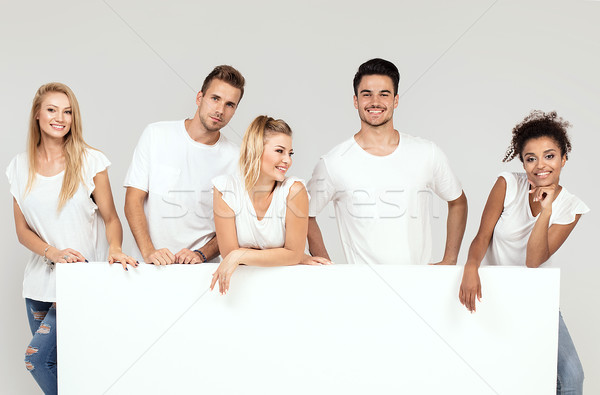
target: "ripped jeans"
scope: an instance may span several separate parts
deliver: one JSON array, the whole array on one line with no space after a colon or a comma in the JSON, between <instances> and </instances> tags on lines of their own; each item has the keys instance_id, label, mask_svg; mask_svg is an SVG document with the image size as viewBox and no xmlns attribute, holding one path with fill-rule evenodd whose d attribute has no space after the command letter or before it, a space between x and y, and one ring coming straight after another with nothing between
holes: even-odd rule
<instances>
[{"instance_id":1,"label":"ripped jeans","mask_svg":"<svg viewBox=\"0 0 600 395\"><path fill-rule=\"evenodd\" d=\"M57 394L57 351L56 328L56 311L55 304L51 302L43 302L25 298L28 319L33 338L26 351L25 362L26 367L46 395L53 395Z\"/></svg>"}]
</instances>

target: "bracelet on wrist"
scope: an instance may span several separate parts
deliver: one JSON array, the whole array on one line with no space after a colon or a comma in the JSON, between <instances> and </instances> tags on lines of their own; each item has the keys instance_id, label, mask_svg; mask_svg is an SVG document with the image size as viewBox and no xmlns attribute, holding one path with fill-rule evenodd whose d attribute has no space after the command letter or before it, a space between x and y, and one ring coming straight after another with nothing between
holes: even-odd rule
<instances>
[{"instance_id":1,"label":"bracelet on wrist","mask_svg":"<svg viewBox=\"0 0 600 395\"><path fill-rule=\"evenodd\" d=\"M50 266L53 266L54 264L54 262L53 262L46 256L47 252L51 247L52 246L48 244L48 246L44 249L44 253L43 255L44 259L44 263L45 263Z\"/></svg>"},{"instance_id":2,"label":"bracelet on wrist","mask_svg":"<svg viewBox=\"0 0 600 395\"><path fill-rule=\"evenodd\" d=\"M201 257L203 261L203 263L207 262L207 258L203 252L201 251L199 250L201 249L197 249L193 251L197 253L201 256Z\"/></svg>"}]
</instances>

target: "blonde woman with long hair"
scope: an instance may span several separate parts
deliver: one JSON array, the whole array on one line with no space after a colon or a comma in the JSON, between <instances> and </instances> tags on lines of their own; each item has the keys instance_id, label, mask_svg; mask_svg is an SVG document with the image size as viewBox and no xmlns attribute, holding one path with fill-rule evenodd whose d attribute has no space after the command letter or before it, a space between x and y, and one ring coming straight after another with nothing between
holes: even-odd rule
<instances>
[{"instance_id":1,"label":"blonde woman with long hair","mask_svg":"<svg viewBox=\"0 0 600 395\"><path fill-rule=\"evenodd\" d=\"M329 260L318 257L308 257L304 255L308 224L308 207L309 197L302 179L285 176L292 164L292 131L286 122L266 116L259 116L251 124L245 134L242 142L238 175L226 175L213 178L214 192L213 201L216 232L220 252L223 259L213 276L211 290L218 281L220 293L226 293L229 288L231 276L240 264L265 267L293 265L301 263L312 264L330 264Z\"/></svg>"},{"instance_id":2,"label":"blonde woman with long hair","mask_svg":"<svg viewBox=\"0 0 600 395\"><path fill-rule=\"evenodd\" d=\"M14 157L7 168L7 174L13 199L15 225L19 242L33 252L25 270L23 290L30 327L33 338L26 352L25 364L45 394L57 394L56 337L56 291L55 264L106 260L110 263L120 262L127 271L127 264L137 266L136 260L122 253L122 227L115 209L107 171L110 162L102 153L87 145L83 139L81 118L77 99L69 87L60 83L49 83L40 87L34 97L30 115L27 151ZM106 237L102 234L105 229Z\"/></svg>"}]
</instances>

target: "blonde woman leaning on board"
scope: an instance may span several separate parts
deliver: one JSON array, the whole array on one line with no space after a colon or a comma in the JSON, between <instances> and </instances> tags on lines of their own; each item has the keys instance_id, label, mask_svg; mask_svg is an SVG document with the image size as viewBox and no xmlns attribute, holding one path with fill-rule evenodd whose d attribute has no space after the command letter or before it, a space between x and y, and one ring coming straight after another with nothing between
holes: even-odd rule
<instances>
[{"instance_id":1,"label":"blonde woman leaning on board","mask_svg":"<svg viewBox=\"0 0 600 395\"><path fill-rule=\"evenodd\" d=\"M243 138L240 157L240 174L219 176L213 179L214 191L213 203L217 238L220 252L223 259L213 276L211 290L219 282L219 292L224 293L229 289L231 276L240 264L256 266L283 266L301 263L312 264L330 264L328 259L317 257L309 257L304 255L308 223L308 204L309 198L303 181L295 177L285 177L292 164L292 130L283 120L277 120L267 116L259 116L250 125Z\"/></svg>"},{"instance_id":2,"label":"blonde woman leaning on board","mask_svg":"<svg viewBox=\"0 0 600 395\"><path fill-rule=\"evenodd\" d=\"M60 83L50 83L40 87L34 98L30 115L27 151L13 158L6 171L13 199L15 226L19 241L32 252L26 267L23 289L29 323L33 338L26 352L25 364L45 394L57 394L56 337L56 280L54 267L56 263L96 261L120 262L127 271L127 264L137 266L137 261L121 252L122 236L122 227L116 212L106 169L111 164L104 155L86 144L82 136L82 126L78 102L70 88ZM106 237L101 233L106 228Z\"/></svg>"},{"instance_id":3,"label":"blonde woman leaning on board","mask_svg":"<svg viewBox=\"0 0 600 395\"><path fill-rule=\"evenodd\" d=\"M479 230L470 247L459 294L460 303L474 313L476 298L481 302L482 290L478 269L485 255L488 264L522 266L536 268L543 264L560 248L576 225L582 215L590 210L583 202L560 185L560 173L566 163L571 144L566 131L570 125L554 112L548 113L534 111L513 129L511 144L504 159L505 163L518 156L524 167L525 173L501 173L491 191L484 209ZM573 343L562 317L559 312L558 358L557 375L557 394L581 394L583 389L583 370Z\"/></svg>"}]
</instances>

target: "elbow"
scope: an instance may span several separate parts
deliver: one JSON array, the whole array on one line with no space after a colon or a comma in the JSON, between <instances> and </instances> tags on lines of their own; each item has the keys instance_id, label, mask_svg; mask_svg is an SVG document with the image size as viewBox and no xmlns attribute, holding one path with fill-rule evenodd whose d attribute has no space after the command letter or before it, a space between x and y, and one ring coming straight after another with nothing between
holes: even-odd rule
<instances>
[{"instance_id":1,"label":"elbow","mask_svg":"<svg viewBox=\"0 0 600 395\"><path fill-rule=\"evenodd\" d=\"M127 220L129 221L131 216L131 206L130 202L126 199L124 207L124 213Z\"/></svg>"},{"instance_id":2,"label":"elbow","mask_svg":"<svg viewBox=\"0 0 600 395\"><path fill-rule=\"evenodd\" d=\"M302 260L304 257L304 250L296 250L288 249L289 253L285 263L287 265L293 265L300 264Z\"/></svg>"},{"instance_id":3,"label":"elbow","mask_svg":"<svg viewBox=\"0 0 600 395\"><path fill-rule=\"evenodd\" d=\"M126 199L125 201L124 210L125 217L129 220L130 220L132 209L132 204L130 200Z\"/></svg>"},{"instance_id":4,"label":"elbow","mask_svg":"<svg viewBox=\"0 0 600 395\"><path fill-rule=\"evenodd\" d=\"M17 238L20 244L24 246L27 246L27 236L29 232L33 232L31 230L23 228L17 226L16 230Z\"/></svg>"},{"instance_id":5,"label":"elbow","mask_svg":"<svg viewBox=\"0 0 600 395\"><path fill-rule=\"evenodd\" d=\"M230 253L235 250L231 249L219 248L219 255L221 256L221 260L225 260Z\"/></svg>"},{"instance_id":6,"label":"elbow","mask_svg":"<svg viewBox=\"0 0 600 395\"><path fill-rule=\"evenodd\" d=\"M119 229L121 233L122 231L122 225L118 216L115 212L114 215L112 215L104 220L105 224L106 229Z\"/></svg>"},{"instance_id":7,"label":"elbow","mask_svg":"<svg viewBox=\"0 0 600 395\"><path fill-rule=\"evenodd\" d=\"M25 246L25 241L23 236L18 232L17 233L17 238L20 244Z\"/></svg>"},{"instance_id":8,"label":"elbow","mask_svg":"<svg viewBox=\"0 0 600 395\"><path fill-rule=\"evenodd\" d=\"M304 252L303 250L301 251L294 252L293 263L291 264L299 264L302 260L304 257Z\"/></svg>"},{"instance_id":9,"label":"elbow","mask_svg":"<svg viewBox=\"0 0 600 395\"><path fill-rule=\"evenodd\" d=\"M529 268L537 268L539 267L548 260L549 257L543 258L534 258L530 259L529 256L526 260L526 266Z\"/></svg>"},{"instance_id":10,"label":"elbow","mask_svg":"<svg viewBox=\"0 0 600 395\"><path fill-rule=\"evenodd\" d=\"M549 259L551 255L547 248L540 246L535 244L530 241L527 245L526 262L526 266L529 268L536 268L540 266L544 263Z\"/></svg>"},{"instance_id":11,"label":"elbow","mask_svg":"<svg viewBox=\"0 0 600 395\"><path fill-rule=\"evenodd\" d=\"M111 210L107 213L104 213L103 220L106 226L113 226L118 223L118 226L121 226L120 220L116 211L117 210Z\"/></svg>"}]
</instances>

